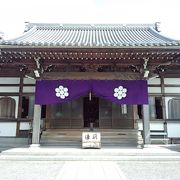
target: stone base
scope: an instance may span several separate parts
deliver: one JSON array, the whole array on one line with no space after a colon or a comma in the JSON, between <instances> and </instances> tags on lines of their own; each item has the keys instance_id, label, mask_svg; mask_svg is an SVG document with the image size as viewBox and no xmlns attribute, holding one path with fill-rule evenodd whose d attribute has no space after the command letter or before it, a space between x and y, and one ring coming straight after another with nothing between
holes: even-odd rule
<instances>
[{"instance_id":1,"label":"stone base","mask_svg":"<svg viewBox=\"0 0 180 180\"><path fill-rule=\"evenodd\" d=\"M36 148L40 147L40 144L32 144L31 143L30 148Z\"/></svg>"},{"instance_id":2,"label":"stone base","mask_svg":"<svg viewBox=\"0 0 180 180\"><path fill-rule=\"evenodd\" d=\"M151 144L143 144L142 146L143 148L147 148L151 147Z\"/></svg>"}]
</instances>

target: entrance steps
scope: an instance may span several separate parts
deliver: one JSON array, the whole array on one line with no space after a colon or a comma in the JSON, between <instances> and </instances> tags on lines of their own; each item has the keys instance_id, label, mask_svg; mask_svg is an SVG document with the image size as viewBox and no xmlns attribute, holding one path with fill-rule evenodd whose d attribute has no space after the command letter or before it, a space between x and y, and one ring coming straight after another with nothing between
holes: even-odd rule
<instances>
[{"instance_id":1,"label":"entrance steps","mask_svg":"<svg viewBox=\"0 0 180 180\"><path fill-rule=\"evenodd\" d=\"M39 161L75 161L116 161L114 162L121 161L135 161L137 164L137 161L159 161L157 162L164 161L180 161L180 155L179 146L174 147L165 145L163 146L149 145L149 147L143 148L112 148L92 149L70 148L66 148L48 146L44 147L42 146L38 147L20 148L15 148L6 150L1 153L0 154L0 163L3 161Z\"/></svg>"},{"instance_id":2,"label":"entrance steps","mask_svg":"<svg viewBox=\"0 0 180 180\"><path fill-rule=\"evenodd\" d=\"M142 144L142 138L140 134L137 129L95 129L94 132L100 132L101 134L101 146L104 147L136 147ZM87 132L90 130L88 129L49 129L45 131L43 131L40 142L41 146L55 146L74 147L81 147L82 145L82 132Z\"/></svg>"}]
</instances>

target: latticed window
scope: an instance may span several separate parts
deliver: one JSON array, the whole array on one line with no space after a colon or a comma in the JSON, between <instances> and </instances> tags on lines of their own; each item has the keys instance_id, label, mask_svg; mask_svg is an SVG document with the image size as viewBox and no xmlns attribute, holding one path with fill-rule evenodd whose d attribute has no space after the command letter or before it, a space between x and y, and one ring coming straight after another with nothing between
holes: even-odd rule
<instances>
[{"instance_id":1,"label":"latticed window","mask_svg":"<svg viewBox=\"0 0 180 180\"><path fill-rule=\"evenodd\" d=\"M174 99L169 100L168 105L168 111L169 117L167 118L172 119L180 119L180 99L176 98L172 98Z\"/></svg>"},{"instance_id":2,"label":"latticed window","mask_svg":"<svg viewBox=\"0 0 180 180\"><path fill-rule=\"evenodd\" d=\"M15 118L15 109L16 103L14 99L10 97L4 97L0 98L0 118Z\"/></svg>"}]
</instances>

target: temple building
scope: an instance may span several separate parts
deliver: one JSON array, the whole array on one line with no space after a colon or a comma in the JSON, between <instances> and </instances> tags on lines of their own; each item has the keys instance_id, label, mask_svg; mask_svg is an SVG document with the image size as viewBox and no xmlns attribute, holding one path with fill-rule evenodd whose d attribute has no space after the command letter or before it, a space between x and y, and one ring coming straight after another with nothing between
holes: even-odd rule
<instances>
[{"instance_id":1,"label":"temple building","mask_svg":"<svg viewBox=\"0 0 180 180\"><path fill-rule=\"evenodd\" d=\"M168 122L175 123L175 132L180 123L180 41L164 37L159 33L159 23L151 24L59 24L27 23L23 34L19 37L9 40L0 40L0 137L27 137L31 130L32 136L32 144L41 144L40 135L43 139L44 134L56 132L60 133L65 129L70 132L75 130L79 132L91 128L101 132L112 131L129 133L141 131L144 145L151 143L150 131L167 132L167 126ZM125 134L119 133L119 140Z\"/></svg>"}]
</instances>

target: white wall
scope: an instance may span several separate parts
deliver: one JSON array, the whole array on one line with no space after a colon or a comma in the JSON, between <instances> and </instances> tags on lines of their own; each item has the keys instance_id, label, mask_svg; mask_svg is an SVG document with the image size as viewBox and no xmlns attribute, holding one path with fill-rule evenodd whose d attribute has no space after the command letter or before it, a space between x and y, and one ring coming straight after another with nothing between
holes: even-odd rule
<instances>
[{"instance_id":1,"label":"white wall","mask_svg":"<svg viewBox=\"0 0 180 180\"><path fill-rule=\"evenodd\" d=\"M30 125L31 126L30 122L20 122L20 130L30 130L31 129Z\"/></svg>"},{"instance_id":2,"label":"white wall","mask_svg":"<svg viewBox=\"0 0 180 180\"><path fill-rule=\"evenodd\" d=\"M150 79L148 80L148 84L150 85L154 84L152 85L160 85L161 83L160 78L153 78L155 79Z\"/></svg>"},{"instance_id":3,"label":"white wall","mask_svg":"<svg viewBox=\"0 0 180 180\"><path fill-rule=\"evenodd\" d=\"M169 138L180 138L180 122L167 122L167 133Z\"/></svg>"},{"instance_id":4,"label":"white wall","mask_svg":"<svg viewBox=\"0 0 180 180\"><path fill-rule=\"evenodd\" d=\"M16 122L0 122L0 137L15 137L16 135Z\"/></svg>"},{"instance_id":5,"label":"white wall","mask_svg":"<svg viewBox=\"0 0 180 180\"><path fill-rule=\"evenodd\" d=\"M180 85L180 78L164 78L164 84L173 85Z\"/></svg>"},{"instance_id":6,"label":"white wall","mask_svg":"<svg viewBox=\"0 0 180 180\"><path fill-rule=\"evenodd\" d=\"M162 121L150 121L150 130L153 131L163 131L164 129L164 122ZM142 121L138 121L138 130L142 131L143 130L143 126Z\"/></svg>"},{"instance_id":7,"label":"white wall","mask_svg":"<svg viewBox=\"0 0 180 180\"><path fill-rule=\"evenodd\" d=\"M23 93L34 93L35 91L35 86L30 86L26 87L23 87Z\"/></svg>"},{"instance_id":8,"label":"white wall","mask_svg":"<svg viewBox=\"0 0 180 180\"><path fill-rule=\"evenodd\" d=\"M25 78L24 77L23 83L26 84L35 84L36 82L36 80L35 79Z\"/></svg>"},{"instance_id":9,"label":"white wall","mask_svg":"<svg viewBox=\"0 0 180 180\"><path fill-rule=\"evenodd\" d=\"M0 77L0 84L19 84L20 82L20 78L16 78L6 77Z\"/></svg>"},{"instance_id":10,"label":"white wall","mask_svg":"<svg viewBox=\"0 0 180 180\"><path fill-rule=\"evenodd\" d=\"M161 88L159 87L148 87L148 93L156 93L160 94L161 92Z\"/></svg>"}]
</instances>

